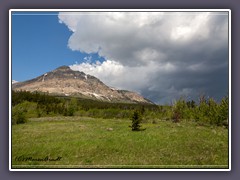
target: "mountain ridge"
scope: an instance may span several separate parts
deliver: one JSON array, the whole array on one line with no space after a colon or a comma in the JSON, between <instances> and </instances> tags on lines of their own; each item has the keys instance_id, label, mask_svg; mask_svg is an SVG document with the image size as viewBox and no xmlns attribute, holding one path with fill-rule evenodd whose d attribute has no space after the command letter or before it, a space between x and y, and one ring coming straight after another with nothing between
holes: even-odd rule
<instances>
[{"instance_id":1,"label":"mountain ridge","mask_svg":"<svg viewBox=\"0 0 240 180\"><path fill-rule=\"evenodd\" d=\"M53 70L43 74L37 77L23 82L19 82L12 84L12 89L16 91L20 90L33 92L37 91L42 92L47 92L54 95L74 96L78 97L94 99L103 101L114 102L142 103L153 104L151 101L145 98L138 93L126 90L119 90L105 85L102 81L97 78L93 76L80 71L74 71L68 66L63 65Z\"/></svg>"}]
</instances>

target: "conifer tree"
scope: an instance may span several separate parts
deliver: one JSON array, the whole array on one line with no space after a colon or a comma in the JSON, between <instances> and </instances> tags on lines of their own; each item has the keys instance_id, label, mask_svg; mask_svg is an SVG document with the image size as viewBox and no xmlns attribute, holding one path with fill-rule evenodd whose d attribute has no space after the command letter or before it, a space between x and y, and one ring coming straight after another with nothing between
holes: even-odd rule
<instances>
[{"instance_id":1,"label":"conifer tree","mask_svg":"<svg viewBox=\"0 0 240 180\"><path fill-rule=\"evenodd\" d=\"M130 119L132 120L132 125L130 126L133 132L134 131L140 131L141 129L140 130L141 126L140 124L141 122L141 117L139 112L138 111L134 111L134 112Z\"/></svg>"}]
</instances>

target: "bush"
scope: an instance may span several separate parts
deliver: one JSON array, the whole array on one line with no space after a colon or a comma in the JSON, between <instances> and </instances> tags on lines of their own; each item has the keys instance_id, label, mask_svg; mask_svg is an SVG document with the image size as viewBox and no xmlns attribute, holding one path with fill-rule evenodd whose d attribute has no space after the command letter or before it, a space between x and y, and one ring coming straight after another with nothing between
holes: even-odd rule
<instances>
[{"instance_id":1,"label":"bush","mask_svg":"<svg viewBox=\"0 0 240 180\"><path fill-rule=\"evenodd\" d=\"M198 123L203 124L207 124L220 126L225 125L223 126L228 126L228 97L223 98L220 103L218 103L212 98L206 99L204 96L200 98L200 101L198 107L195 108L195 118Z\"/></svg>"},{"instance_id":2,"label":"bush","mask_svg":"<svg viewBox=\"0 0 240 180\"><path fill-rule=\"evenodd\" d=\"M20 104L18 105L13 107L12 110L12 124L22 124L27 122L27 120L26 116L27 110Z\"/></svg>"},{"instance_id":3,"label":"bush","mask_svg":"<svg viewBox=\"0 0 240 180\"><path fill-rule=\"evenodd\" d=\"M207 97L203 95L199 97L199 102L197 105L194 100L190 101L186 101L182 98L176 101L172 107L171 115L171 119L175 122L179 122L183 119L188 120L193 120L193 119L198 123L202 125L210 125L223 126L223 125L227 127L228 125L228 97L223 98L220 103L218 103L212 98L205 98Z\"/></svg>"},{"instance_id":4,"label":"bush","mask_svg":"<svg viewBox=\"0 0 240 180\"><path fill-rule=\"evenodd\" d=\"M228 101L228 97L224 97L221 101L219 105L217 107L215 111L216 111L216 118L214 122L214 124L219 125L217 126L221 126L223 125L227 127L228 125L228 118L229 112L228 105L229 105Z\"/></svg>"},{"instance_id":5,"label":"bush","mask_svg":"<svg viewBox=\"0 0 240 180\"><path fill-rule=\"evenodd\" d=\"M173 111L173 113L172 118L173 122L177 123L181 121L179 120L182 119L182 115L180 111L176 109Z\"/></svg>"},{"instance_id":6,"label":"bush","mask_svg":"<svg viewBox=\"0 0 240 180\"><path fill-rule=\"evenodd\" d=\"M190 114L189 109L186 102L183 98L181 98L175 102L173 106L173 110L172 115L173 122L180 122L181 119L189 119L190 117L189 118Z\"/></svg>"},{"instance_id":7,"label":"bush","mask_svg":"<svg viewBox=\"0 0 240 180\"><path fill-rule=\"evenodd\" d=\"M77 99L75 98L71 98L70 102L67 102L66 105L64 115L67 116L73 116L74 114L78 109Z\"/></svg>"},{"instance_id":8,"label":"bush","mask_svg":"<svg viewBox=\"0 0 240 180\"><path fill-rule=\"evenodd\" d=\"M219 117L221 124L227 127L228 127L228 123L229 111L229 100L228 96L226 97L224 97L221 101L220 106L219 104L219 108L220 114L219 112Z\"/></svg>"}]
</instances>

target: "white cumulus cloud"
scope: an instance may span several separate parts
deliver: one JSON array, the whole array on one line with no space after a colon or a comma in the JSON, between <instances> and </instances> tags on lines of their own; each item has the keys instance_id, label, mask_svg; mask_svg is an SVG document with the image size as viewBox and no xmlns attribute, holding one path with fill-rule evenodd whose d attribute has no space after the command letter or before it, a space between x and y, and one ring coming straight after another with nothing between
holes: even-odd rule
<instances>
[{"instance_id":1,"label":"white cumulus cloud","mask_svg":"<svg viewBox=\"0 0 240 180\"><path fill-rule=\"evenodd\" d=\"M129 66L124 66L118 62L111 60L107 60L101 63L98 61L95 63L85 63L75 64L69 67L72 68L70 69L81 71L99 78L102 81L108 85L120 89L126 89L136 91L141 93L142 88L144 88L147 84L150 85L151 76L152 75L160 70L158 69L167 69L170 67L161 67L157 65L153 62L150 63L146 66L135 66L137 67Z\"/></svg>"},{"instance_id":2,"label":"white cumulus cloud","mask_svg":"<svg viewBox=\"0 0 240 180\"><path fill-rule=\"evenodd\" d=\"M97 77L108 85L121 88L138 91L146 97L154 101L163 103L168 102L175 98L184 95L194 98L201 93L205 93L217 99L226 94L228 87L228 18L227 12L61 12L58 17L60 23L64 23L72 33L68 42L68 47L74 51L78 51L90 54L95 52L106 59L102 62L92 62L90 56L81 63L72 65L72 69L79 70Z\"/></svg>"}]
</instances>

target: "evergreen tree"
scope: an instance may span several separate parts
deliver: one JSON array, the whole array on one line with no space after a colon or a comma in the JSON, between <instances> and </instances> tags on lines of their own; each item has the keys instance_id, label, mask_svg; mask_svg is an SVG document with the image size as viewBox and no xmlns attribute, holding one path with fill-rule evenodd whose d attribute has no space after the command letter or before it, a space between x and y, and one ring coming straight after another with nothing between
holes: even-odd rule
<instances>
[{"instance_id":1,"label":"evergreen tree","mask_svg":"<svg viewBox=\"0 0 240 180\"><path fill-rule=\"evenodd\" d=\"M131 117L130 119L132 120L132 125L130 126L132 130L133 131L137 131L144 130L146 129L141 129L141 125L140 125L142 118L141 120L141 116L139 112L138 111L134 111L134 112Z\"/></svg>"}]
</instances>

